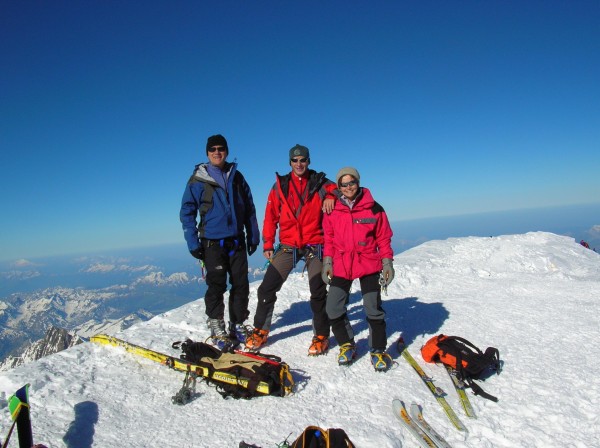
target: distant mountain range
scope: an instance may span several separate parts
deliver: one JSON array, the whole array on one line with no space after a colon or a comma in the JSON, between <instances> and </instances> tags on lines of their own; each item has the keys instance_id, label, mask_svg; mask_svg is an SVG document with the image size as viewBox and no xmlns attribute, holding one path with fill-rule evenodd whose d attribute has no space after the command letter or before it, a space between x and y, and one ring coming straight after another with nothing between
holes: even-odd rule
<instances>
[{"instance_id":1,"label":"distant mountain range","mask_svg":"<svg viewBox=\"0 0 600 448\"><path fill-rule=\"evenodd\" d=\"M55 259L30 261L21 260L0 266L0 293L9 294L0 297L0 370L7 370L67 348L97 333L113 334L137 323L202 297L206 289L201 268L184 253L179 259L153 251L130 255L110 255L90 257L64 257ZM263 271L257 268L248 274L252 282L261 278Z\"/></svg>"},{"instance_id":2,"label":"distant mountain range","mask_svg":"<svg viewBox=\"0 0 600 448\"><path fill-rule=\"evenodd\" d=\"M72 346L81 340L99 332L113 333L128 327L138 322L150 319L154 314L143 309L124 315L124 304L118 303L128 299L118 288L108 288L104 290L90 290L66 288L49 288L27 294L14 294L0 302L0 360L6 357L0 364L0 370L11 368Z\"/></svg>"},{"instance_id":3,"label":"distant mountain range","mask_svg":"<svg viewBox=\"0 0 600 448\"><path fill-rule=\"evenodd\" d=\"M20 355L6 357L0 364L0 371L6 371L24 364L35 361L41 358L58 352L83 342L89 337L99 333L110 334L114 334L131 326L139 322L148 320L154 315L143 311L138 312L117 320L109 320L102 323L98 323L92 320L87 322L71 331L51 325L47 330L43 338L36 341L24 347Z\"/></svg>"}]
</instances>

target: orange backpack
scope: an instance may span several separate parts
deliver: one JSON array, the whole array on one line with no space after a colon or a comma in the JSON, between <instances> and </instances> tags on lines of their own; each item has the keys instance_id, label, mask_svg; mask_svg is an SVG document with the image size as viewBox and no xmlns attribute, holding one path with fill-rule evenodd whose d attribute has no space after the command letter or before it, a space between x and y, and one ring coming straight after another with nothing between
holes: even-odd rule
<instances>
[{"instance_id":1,"label":"orange backpack","mask_svg":"<svg viewBox=\"0 0 600 448\"><path fill-rule=\"evenodd\" d=\"M448 336L441 334L428 340L421 350L422 357L426 362L433 363L439 362L454 369L457 373L458 377L466 383L472 389L475 394L497 402L497 398L484 392L482 388L473 382L474 379L480 379L484 374L492 372L500 373L501 369L501 363L498 349L489 346L484 352L468 340L457 336Z\"/></svg>"}]
</instances>

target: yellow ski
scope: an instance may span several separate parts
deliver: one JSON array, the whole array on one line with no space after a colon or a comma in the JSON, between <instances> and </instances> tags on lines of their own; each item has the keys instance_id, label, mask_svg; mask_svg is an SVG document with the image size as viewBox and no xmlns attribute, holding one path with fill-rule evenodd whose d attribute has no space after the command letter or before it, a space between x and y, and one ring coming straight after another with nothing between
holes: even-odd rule
<instances>
[{"instance_id":1,"label":"yellow ski","mask_svg":"<svg viewBox=\"0 0 600 448\"><path fill-rule=\"evenodd\" d=\"M154 361L179 371L193 373L199 376L215 381L248 388L250 381L246 378L236 376L227 372L220 371L216 371L211 374L208 368L200 365L192 364L178 358L139 346L114 337L103 334L99 334L90 338L90 341L100 345L107 345L124 348L128 352ZM262 394L269 395L271 392L269 384L261 381L256 387L256 391ZM294 383L285 385L282 377L282 389L285 394L291 393ZM292 381L286 366L285 370L288 374L285 380Z\"/></svg>"},{"instance_id":2,"label":"yellow ski","mask_svg":"<svg viewBox=\"0 0 600 448\"><path fill-rule=\"evenodd\" d=\"M418 374L421 379L427 386L446 414L449 419L456 428L461 431L468 431L445 399L445 392L434 384L432 379L428 377L421 367L408 351L404 341L401 337L397 343L397 348L399 352Z\"/></svg>"}]
</instances>

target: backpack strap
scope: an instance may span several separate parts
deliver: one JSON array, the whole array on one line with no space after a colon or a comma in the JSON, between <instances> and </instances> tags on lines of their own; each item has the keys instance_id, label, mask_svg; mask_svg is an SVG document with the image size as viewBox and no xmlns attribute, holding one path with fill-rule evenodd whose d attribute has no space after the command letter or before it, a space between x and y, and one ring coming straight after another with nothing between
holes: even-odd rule
<instances>
[{"instance_id":1,"label":"backpack strap","mask_svg":"<svg viewBox=\"0 0 600 448\"><path fill-rule=\"evenodd\" d=\"M291 448L310 448L315 446L319 446L319 442L317 439L321 438L323 442L327 445L327 431L319 427L310 425L306 427L300 436L291 444Z\"/></svg>"},{"instance_id":2,"label":"backpack strap","mask_svg":"<svg viewBox=\"0 0 600 448\"><path fill-rule=\"evenodd\" d=\"M490 400L498 403L498 398L484 391L470 376L466 374L462 362L463 360L461 351L459 350L456 355L457 361L457 369L459 376L472 390L474 394Z\"/></svg>"},{"instance_id":3,"label":"backpack strap","mask_svg":"<svg viewBox=\"0 0 600 448\"><path fill-rule=\"evenodd\" d=\"M446 336L446 340L455 340L464 344L475 350L478 354L483 354L483 352L476 346L471 342L464 338L457 336Z\"/></svg>"},{"instance_id":4,"label":"backpack strap","mask_svg":"<svg viewBox=\"0 0 600 448\"><path fill-rule=\"evenodd\" d=\"M327 432L329 437L329 448L355 448L355 445L353 444L344 430L339 428L329 428Z\"/></svg>"},{"instance_id":5,"label":"backpack strap","mask_svg":"<svg viewBox=\"0 0 600 448\"><path fill-rule=\"evenodd\" d=\"M206 223L205 220L205 216L210 209L212 208L213 202L214 186L204 181L204 187L200 202L199 212L200 218L200 222L198 226L198 234L200 238L203 238L205 234L205 227Z\"/></svg>"},{"instance_id":6,"label":"backpack strap","mask_svg":"<svg viewBox=\"0 0 600 448\"><path fill-rule=\"evenodd\" d=\"M299 191L295 184L292 180L290 180L290 184L291 184L298 198L300 204L296 211L296 218L298 218L306 201L307 200L309 191L308 190L308 184L306 187L304 191L302 192Z\"/></svg>"},{"instance_id":7,"label":"backpack strap","mask_svg":"<svg viewBox=\"0 0 600 448\"><path fill-rule=\"evenodd\" d=\"M486 392L477 384L470 378L467 378L464 380L472 390L475 395L479 395L483 398L496 402L498 402L498 398Z\"/></svg>"},{"instance_id":8,"label":"backpack strap","mask_svg":"<svg viewBox=\"0 0 600 448\"><path fill-rule=\"evenodd\" d=\"M500 374L502 367L501 367L499 351L497 348L492 347L488 347L486 350L485 355L491 357L494 361L494 366L497 373L498 374Z\"/></svg>"}]
</instances>

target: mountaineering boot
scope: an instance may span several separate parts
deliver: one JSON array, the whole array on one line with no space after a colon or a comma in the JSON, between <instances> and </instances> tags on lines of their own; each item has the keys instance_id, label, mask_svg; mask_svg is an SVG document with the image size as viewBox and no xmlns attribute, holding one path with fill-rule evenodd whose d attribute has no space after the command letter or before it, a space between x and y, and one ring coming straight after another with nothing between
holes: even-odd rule
<instances>
[{"instance_id":1,"label":"mountaineering boot","mask_svg":"<svg viewBox=\"0 0 600 448\"><path fill-rule=\"evenodd\" d=\"M393 362L391 356L383 350L372 350L370 353L371 358L371 362L375 370L379 372L383 372L387 371L391 367Z\"/></svg>"},{"instance_id":2,"label":"mountaineering boot","mask_svg":"<svg viewBox=\"0 0 600 448\"><path fill-rule=\"evenodd\" d=\"M229 322L229 336L235 346L245 343L249 334L249 333L245 325L241 323L234 324L233 322Z\"/></svg>"},{"instance_id":3,"label":"mountaineering boot","mask_svg":"<svg viewBox=\"0 0 600 448\"><path fill-rule=\"evenodd\" d=\"M311 344L308 351L308 356L316 356L324 354L328 351L329 346L329 342L328 337L324 336L314 336Z\"/></svg>"},{"instance_id":4,"label":"mountaineering boot","mask_svg":"<svg viewBox=\"0 0 600 448\"><path fill-rule=\"evenodd\" d=\"M250 351L257 351L266 343L269 331L256 328L254 328L253 332L249 335L247 339L246 338L245 348Z\"/></svg>"},{"instance_id":5,"label":"mountaineering boot","mask_svg":"<svg viewBox=\"0 0 600 448\"><path fill-rule=\"evenodd\" d=\"M210 318L206 321L211 333L210 339L211 337L212 342L218 349L222 351L227 349L232 346L232 341L231 339L225 330L225 323L223 319L214 319Z\"/></svg>"},{"instance_id":6,"label":"mountaineering boot","mask_svg":"<svg viewBox=\"0 0 600 448\"><path fill-rule=\"evenodd\" d=\"M349 342L340 346L340 350L338 356L338 365L349 365L355 360L356 356L356 347L353 343Z\"/></svg>"}]
</instances>

